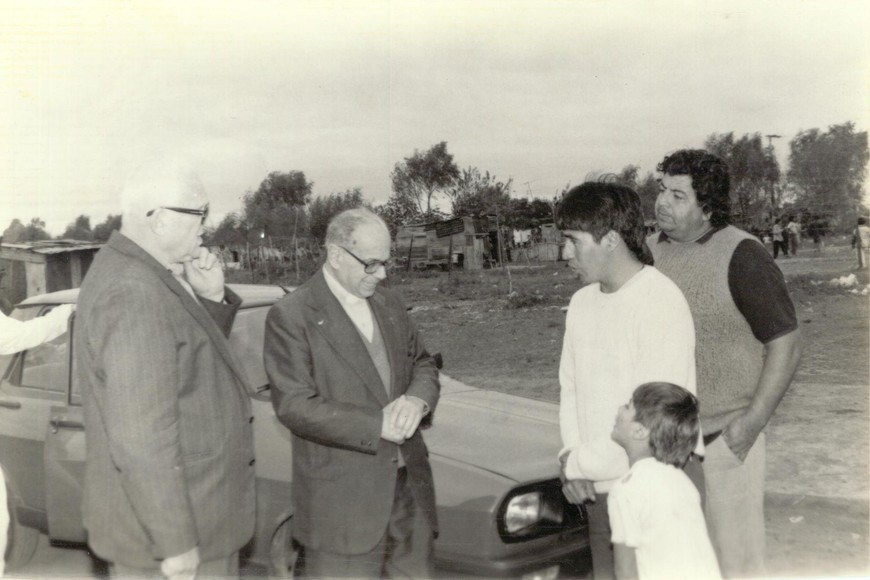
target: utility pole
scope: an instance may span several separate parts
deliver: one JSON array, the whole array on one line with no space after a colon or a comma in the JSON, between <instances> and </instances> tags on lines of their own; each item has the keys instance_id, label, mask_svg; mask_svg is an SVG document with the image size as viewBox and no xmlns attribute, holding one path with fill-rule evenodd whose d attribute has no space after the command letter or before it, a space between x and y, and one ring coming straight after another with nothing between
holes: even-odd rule
<instances>
[{"instance_id":1,"label":"utility pole","mask_svg":"<svg viewBox=\"0 0 870 580\"><path fill-rule=\"evenodd\" d=\"M527 186L527 190L529 198L533 197L532 196L532 191L530 187L531 180L523 183Z\"/></svg>"},{"instance_id":2,"label":"utility pole","mask_svg":"<svg viewBox=\"0 0 870 580\"><path fill-rule=\"evenodd\" d=\"M769 185L770 190L769 191L771 203L771 218L775 219L774 213L777 211L776 194L776 189L775 184L772 179ZM781 138L781 135L773 134L764 135L768 140L768 153L771 159L774 160L774 148L772 142L773 139Z\"/></svg>"}]
</instances>

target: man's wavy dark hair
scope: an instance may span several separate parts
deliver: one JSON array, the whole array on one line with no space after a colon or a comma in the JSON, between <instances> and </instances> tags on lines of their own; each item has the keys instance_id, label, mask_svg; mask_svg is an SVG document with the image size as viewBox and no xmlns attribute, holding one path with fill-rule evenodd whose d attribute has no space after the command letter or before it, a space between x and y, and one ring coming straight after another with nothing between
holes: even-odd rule
<instances>
[{"instance_id":1,"label":"man's wavy dark hair","mask_svg":"<svg viewBox=\"0 0 870 580\"><path fill-rule=\"evenodd\" d=\"M686 175L691 176L692 186L699 205L705 213L709 213L711 226L723 226L728 224L730 220L730 179L728 166L724 161L704 150L683 149L667 156L657 167L658 171L671 176Z\"/></svg>"},{"instance_id":2,"label":"man's wavy dark hair","mask_svg":"<svg viewBox=\"0 0 870 580\"><path fill-rule=\"evenodd\" d=\"M640 199L635 191L626 186L598 181L585 183L572 188L559 203L557 210L556 226L560 230L578 230L590 233L597 244L611 230L618 233L630 251L644 264L652 265L652 256L645 242L644 219Z\"/></svg>"}]
</instances>

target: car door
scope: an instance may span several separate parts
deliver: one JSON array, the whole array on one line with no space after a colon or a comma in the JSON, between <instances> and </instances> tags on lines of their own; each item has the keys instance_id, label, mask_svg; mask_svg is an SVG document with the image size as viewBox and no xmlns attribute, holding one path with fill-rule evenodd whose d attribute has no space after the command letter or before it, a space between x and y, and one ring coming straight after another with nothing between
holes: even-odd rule
<instances>
[{"instance_id":1,"label":"car door","mask_svg":"<svg viewBox=\"0 0 870 580\"><path fill-rule=\"evenodd\" d=\"M46 529L46 490L43 458L45 449L46 433L53 407L63 403L66 396L69 372L68 332L52 341L13 355L6 360L6 369L0 382L0 461L13 488L16 516L23 525ZM14 317L23 320L47 313L51 307L33 307L16 311Z\"/></svg>"},{"instance_id":2,"label":"car door","mask_svg":"<svg viewBox=\"0 0 870 580\"><path fill-rule=\"evenodd\" d=\"M68 370L63 402L51 406L45 438L44 462L46 502L49 536L54 540L73 542L86 542L86 534L82 522L82 502L85 465L85 435L81 397L76 378L72 336L75 331L75 315L70 320L70 330L67 334L68 340Z\"/></svg>"}]
</instances>

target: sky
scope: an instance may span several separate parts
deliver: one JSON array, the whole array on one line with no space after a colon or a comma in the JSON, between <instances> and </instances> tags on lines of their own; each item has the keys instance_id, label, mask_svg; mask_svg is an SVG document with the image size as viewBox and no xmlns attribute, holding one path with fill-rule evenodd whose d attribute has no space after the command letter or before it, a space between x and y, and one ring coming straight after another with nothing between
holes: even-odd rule
<instances>
[{"instance_id":1,"label":"sky","mask_svg":"<svg viewBox=\"0 0 870 580\"><path fill-rule=\"evenodd\" d=\"M664 155L682 147L700 147L710 133L781 135L772 142L784 169L790 141L799 131L852 121L861 132L870 127L870 9L863 0L818 1L560 0L546 1L476 0L421 2L406 0L211 2L118 1L0 1L0 232L14 219L42 218L50 234L58 235L80 214L90 215L92 226L119 212L117 197L127 175L154 157L181 156L196 167L209 193L214 219L241 208L241 197L272 171L303 171L317 196L359 187L368 201L382 204L390 194L389 174L396 162L445 140L459 168L473 166L513 183L514 197L550 197L591 172L617 171L629 163L651 172Z\"/></svg>"}]
</instances>

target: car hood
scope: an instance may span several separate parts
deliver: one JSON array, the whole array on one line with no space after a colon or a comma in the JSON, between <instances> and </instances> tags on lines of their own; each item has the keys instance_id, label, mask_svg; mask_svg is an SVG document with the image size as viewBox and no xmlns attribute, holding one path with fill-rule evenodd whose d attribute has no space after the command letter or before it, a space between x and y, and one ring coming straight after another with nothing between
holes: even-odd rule
<instances>
[{"instance_id":1,"label":"car hood","mask_svg":"<svg viewBox=\"0 0 870 580\"><path fill-rule=\"evenodd\" d=\"M561 447L557 404L470 387L441 374L442 393L433 420L433 426L423 433L431 454L477 467L519 482L524 482L554 478L559 476L557 455Z\"/></svg>"}]
</instances>

